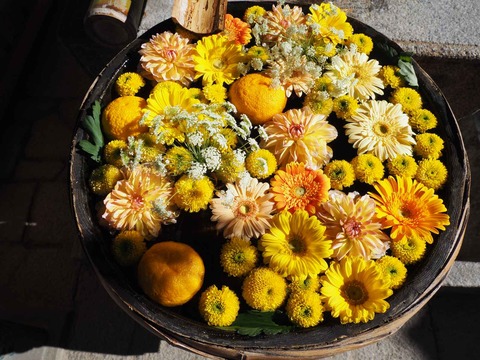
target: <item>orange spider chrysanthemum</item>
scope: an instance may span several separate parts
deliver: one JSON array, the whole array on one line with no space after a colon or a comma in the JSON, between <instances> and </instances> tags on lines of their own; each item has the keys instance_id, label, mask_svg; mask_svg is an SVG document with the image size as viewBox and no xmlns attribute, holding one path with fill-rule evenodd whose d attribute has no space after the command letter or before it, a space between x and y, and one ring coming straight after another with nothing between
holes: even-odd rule
<instances>
[{"instance_id":1,"label":"orange spider chrysanthemum","mask_svg":"<svg viewBox=\"0 0 480 360\"><path fill-rule=\"evenodd\" d=\"M288 163L285 170L278 170L271 182L271 191L274 195L273 201L275 201L277 210L288 210L293 213L295 211L301 209L306 210L310 215L314 215L319 209L324 201L328 200L328 192L330 188L330 180L320 169L316 170L308 168L302 163Z\"/></svg>"},{"instance_id":2,"label":"orange spider chrysanthemum","mask_svg":"<svg viewBox=\"0 0 480 360\"><path fill-rule=\"evenodd\" d=\"M443 200L436 195L433 189L428 188L419 182L408 177L393 177L391 176L387 179L381 180L373 185L377 193L368 193L376 202L376 213L385 228L391 228L390 236L395 242L405 238L419 237L424 239L429 243L433 243L433 238L432 233L438 234L440 230L445 230L445 226L450 225L449 215L445 213L447 209L443 203Z\"/></svg>"},{"instance_id":3,"label":"orange spider chrysanthemum","mask_svg":"<svg viewBox=\"0 0 480 360\"><path fill-rule=\"evenodd\" d=\"M251 30L248 24L242 21L241 19L233 17L231 14L226 14L225 19L225 24L224 33L230 41L234 41L236 45L237 44L245 45L248 44L251 39Z\"/></svg>"}]
</instances>

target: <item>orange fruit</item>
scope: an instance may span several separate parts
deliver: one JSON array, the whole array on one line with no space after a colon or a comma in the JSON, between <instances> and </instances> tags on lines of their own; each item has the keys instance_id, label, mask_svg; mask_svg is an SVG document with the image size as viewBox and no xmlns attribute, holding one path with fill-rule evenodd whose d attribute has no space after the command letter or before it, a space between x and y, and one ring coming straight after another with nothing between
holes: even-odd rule
<instances>
[{"instance_id":1,"label":"orange fruit","mask_svg":"<svg viewBox=\"0 0 480 360\"><path fill-rule=\"evenodd\" d=\"M192 299L195 294L199 291L203 284L205 269L203 261L199 254L190 246L183 243L171 241L166 241L154 245L146 251L139 262L137 274L139 285L148 297L164 306L171 307L182 305Z\"/></svg>"},{"instance_id":2,"label":"orange fruit","mask_svg":"<svg viewBox=\"0 0 480 360\"><path fill-rule=\"evenodd\" d=\"M145 99L135 96L124 96L115 99L107 105L102 114L102 126L105 133L110 139L127 140L129 136L136 136L149 130L144 126L140 126L139 123L143 115L142 109L146 107L147 103Z\"/></svg>"},{"instance_id":3,"label":"orange fruit","mask_svg":"<svg viewBox=\"0 0 480 360\"><path fill-rule=\"evenodd\" d=\"M275 115L283 112L287 102L287 97L285 91L282 87L274 88L271 87L271 78L260 73L254 73L245 75L234 82L231 86L229 92L229 98L231 103L237 108L238 112L245 114L249 117L253 124L258 125L262 124L270 120Z\"/></svg>"}]
</instances>

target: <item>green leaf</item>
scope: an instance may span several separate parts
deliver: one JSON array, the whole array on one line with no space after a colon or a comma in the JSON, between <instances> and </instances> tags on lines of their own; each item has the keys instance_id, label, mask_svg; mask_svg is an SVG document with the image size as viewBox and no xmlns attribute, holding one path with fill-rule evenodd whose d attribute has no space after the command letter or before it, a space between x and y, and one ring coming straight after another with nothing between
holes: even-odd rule
<instances>
[{"instance_id":1,"label":"green leaf","mask_svg":"<svg viewBox=\"0 0 480 360\"><path fill-rule=\"evenodd\" d=\"M402 76L409 86L414 87L418 87L418 80L412 63L401 59L399 59L398 62L398 66L400 70L399 72L401 76Z\"/></svg>"},{"instance_id":2,"label":"green leaf","mask_svg":"<svg viewBox=\"0 0 480 360\"><path fill-rule=\"evenodd\" d=\"M100 162L101 158L101 150L104 145L104 139L103 134L101 128L101 122L100 118L101 114L101 107L100 103L97 99L92 106L92 114L86 116L86 117L81 125L88 133L91 139L87 140L83 140L78 143L79 147L84 151L89 154L94 161Z\"/></svg>"},{"instance_id":3,"label":"green leaf","mask_svg":"<svg viewBox=\"0 0 480 360\"><path fill-rule=\"evenodd\" d=\"M282 333L286 333L292 330L293 326L289 325L280 325L273 320L277 313L273 312L264 312L252 310L244 313L240 313L235 321L231 326L225 327L218 327L224 330L235 331L242 335L252 336L257 336L263 333L269 335L273 335Z\"/></svg>"},{"instance_id":4,"label":"green leaf","mask_svg":"<svg viewBox=\"0 0 480 360\"><path fill-rule=\"evenodd\" d=\"M390 46L386 43L380 43L376 44L385 54L390 60L396 60L398 56L398 53L394 48Z\"/></svg>"}]
</instances>

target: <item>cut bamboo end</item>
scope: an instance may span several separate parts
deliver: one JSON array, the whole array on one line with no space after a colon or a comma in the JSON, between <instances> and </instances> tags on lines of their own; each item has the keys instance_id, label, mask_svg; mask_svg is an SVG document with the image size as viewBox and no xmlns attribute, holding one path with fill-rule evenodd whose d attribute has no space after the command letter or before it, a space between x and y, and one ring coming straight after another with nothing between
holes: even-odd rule
<instances>
[{"instance_id":1,"label":"cut bamboo end","mask_svg":"<svg viewBox=\"0 0 480 360\"><path fill-rule=\"evenodd\" d=\"M173 5L172 14L172 19L178 24L187 30L199 34L210 34L219 32L224 29L225 18L227 7L227 0L175 0Z\"/></svg>"}]
</instances>

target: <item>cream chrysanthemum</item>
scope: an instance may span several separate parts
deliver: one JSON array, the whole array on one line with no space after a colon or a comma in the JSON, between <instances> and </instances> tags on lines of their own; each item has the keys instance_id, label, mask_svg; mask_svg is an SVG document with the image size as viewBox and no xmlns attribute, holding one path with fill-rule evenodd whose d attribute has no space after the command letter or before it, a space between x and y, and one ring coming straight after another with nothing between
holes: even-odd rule
<instances>
[{"instance_id":1,"label":"cream chrysanthemum","mask_svg":"<svg viewBox=\"0 0 480 360\"><path fill-rule=\"evenodd\" d=\"M168 205L172 195L172 185L170 181L151 168L146 166L137 166L128 174L124 180L118 181L112 192L108 194L104 200L105 211L102 216L108 223L111 228L118 230L136 230L147 239L151 239L157 236L160 230L162 223L174 222L174 212L169 212L171 218L163 218L161 214L156 210L155 205L158 201L162 201Z\"/></svg>"},{"instance_id":2,"label":"cream chrysanthemum","mask_svg":"<svg viewBox=\"0 0 480 360\"><path fill-rule=\"evenodd\" d=\"M153 35L149 42L142 44L139 52L142 56L140 60L140 65L145 71L147 77L158 82L169 80L178 81L185 85L189 85L193 80L195 74L193 58L194 50L194 46L190 44L188 39L184 38L177 34L166 31L160 34Z\"/></svg>"},{"instance_id":3,"label":"cream chrysanthemum","mask_svg":"<svg viewBox=\"0 0 480 360\"><path fill-rule=\"evenodd\" d=\"M281 114L275 115L272 120L265 126L265 130L268 135L268 140L262 141L261 147L268 149L277 157L278 165L283 166L290 162L302 162L315 169L320 167L327 163L331 158L333 154L332 150L327 144L335 139L338 134L336 128L328 123L325 116L311 113L310 111L303 109L293 109Z\"/></svg>"},{"instance_id":4,"label":"cream chrysanthemum","mask_svg":"<svg viewBox=\"0 0 480 360\"><path fill-rule=\"evenodd\" d=\"M347 194L340 191L331 190L329 201L322 204L322 208L317 215L322 223L326 226L326 237L333 240L332 248L334 252L332 256L340 261L345 255L356 256L361 256L366 259L377 259L384 256L389 247L389 242L390 238L381 230L382 225L376 218L374 200L367 195L360 196L358 192L351 192Z\"/></svg>"},{"instance_id":5,"label":"cream chrysanthemum","mask_svg":"<svg viewBox=\"0 0 480 360\"><path fill-rule=\"evenodd\" d=\"M407 115L403 113L400 105L394 105L385 101L372 100L362 104L354 115L350 118L345 126L346 134L349 138L348 140L357 150L359 154L372 153L382 161L393 158L399 155L412 155L412 147L415 143L412 130L409 124Z\"/></svg>"},{"instance_id":6,"label":"cream chrysanthemum","mask_svg":"<svg viewBox=\"0 0 480 360\"><path fill-rule=\"evenodd\" d=\"M219 231L223 229L223 234L225 238L229 238L236 237L244 239L250 239L256 237L260 237L270 226L274 204L271 200L273 195L268 193L269 187L268 183L259 182L256 178L250 178L245 182L242 180L238 182L226 184L227 190L223 191L217 191L216 196L211 202L212 215L211 220L217 222L216 227Z\"/></svg>"},{"instance_id":7,"label":"cream chrysanthemum","mask_svg":"<svg viewBox=\"0 0 480 360\"><path fill-rule=\"evenodd\" d=\"M271 227L268 232L263 235L258 244L259 248L262 252L263 259L266 264L275 271L283 276L293 280L302 279L315 276L324 271L328 266L325 258L332 256L331 241L324 236L325 228L315 216L310 216L305 210L297 210L293 214L287 211L284 211L274 216Z\"/></svg>"},{"instance_id":8,"label":"cream chrysanthemum","mask_svg":"<svg viewBox=\"0 0 480 360\"><path fill-rule=\"evenodd\" d=\"M347 94L359 100L375 99L376 95L383 95L384 84L378 75L381 67L377 60L371 59L364 53L352 52L347 52L341 55L334 56L331 61L331 64L327 66L328 71L325 74L335 83L347 83Z\"/></svg>"}]
</instances>

